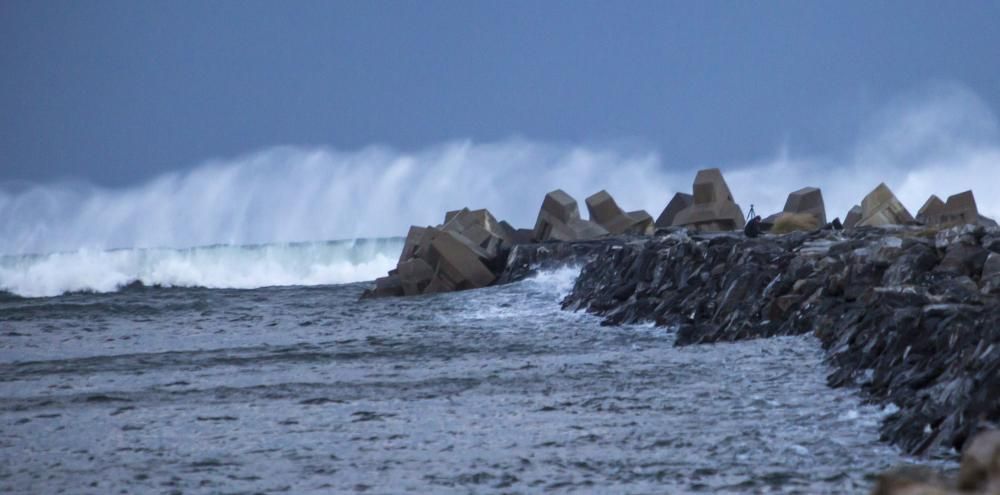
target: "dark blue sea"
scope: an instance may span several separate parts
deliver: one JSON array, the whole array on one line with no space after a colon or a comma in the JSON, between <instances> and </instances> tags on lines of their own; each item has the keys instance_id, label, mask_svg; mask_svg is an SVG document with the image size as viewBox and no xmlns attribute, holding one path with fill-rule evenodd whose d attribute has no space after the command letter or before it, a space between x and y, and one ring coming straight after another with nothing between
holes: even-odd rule
<instances>
[{"instance_id":1,"label":"dark blue sea","mask_svg":"<svg viewBox=\"0 0 1000 495\"><path fill-rule=\"evenodd\" d=\"M878 471L909 460L878 438L880 418L893 411L863 404L855 390L826 387L827 368L818 341L806 336L677 348L672 330L650 326L601 327L596 317L559 310L559 302L571 288L579 268L553 270L510 285L458 293L400 299L358 300L366 282L333 283L346 277L365 277L394 265L399 239L343 250L344 246L251 247L249 254L222 247L170 253L130 251L0 259L0 444L0 492L15 494L70 493L786 493L866 493Z\"/></svg>"}]
</instances>

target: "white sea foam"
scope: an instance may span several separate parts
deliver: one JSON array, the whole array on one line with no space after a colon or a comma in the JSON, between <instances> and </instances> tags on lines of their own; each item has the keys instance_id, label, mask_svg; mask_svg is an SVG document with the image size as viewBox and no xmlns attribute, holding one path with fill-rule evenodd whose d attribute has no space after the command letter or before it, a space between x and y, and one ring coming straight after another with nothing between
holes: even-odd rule
<instances>
[{"instance_id":1,"label":"white sea foam","mask_svg":"<svg viewBox=\"0 0 1000 495\"><path fill-rule=\"evenodd\" d=\"M42 255L9 255L0 257L0 289L26 297L53 296L72 291L109 292L136 281L149 285L221 288L254 288L267 286L336 284L370 280L383 275L394 266L402 247L402 238L389 239L239 246L216 246L182 249L157 248L153 249L80 250Z\"/></svg>"},{"instance_id":2,"label":"white sea foam","mask_svg":"<svg viewBox=\"0 0 1000 495\"><path fill-rule=\"evenodd\" d=\"M167 174L126 189L106 189L83 184L0 184L0 254L68 253L5 263L2 284L16 291L39 294L86 288L104 290L138 276L153 283L189 283L210 286L254 286L263 283L311 283L372 278L377 271L329 259L317 267L302 268L300 261L276 261L266 256L254 258L239 250L215 250L211 264L186 251L107 251L113 248L182 248L191 246L263 244L404 235L408 226L440 224L444 211L464 207L485 207L518 227L531 227L544 193L560 187L579 199L606 188L626 210L643 208L656 217L675 192L688 191L696 168L721 166L736 198L747 209L751 203L761 215L781 210L788 192L808 185L822 187L829 218L841 216L880 182L885 181L914 214L931 193L943 196L974 188L981 213L1000 219L1000 196L992 190L1000 181L1000 119L976 94L957 84L937 84L895 99L864 124L856 142L845 150L824 155L796 155L783 148L774 157L735 163L665 164L655 150L606 145L569 146L515 139L491 143L455 141L409 153L375 146L348 153L327 148L279 147L232 159L212 161L185 172Z\"/></svg>"}]
</instances>

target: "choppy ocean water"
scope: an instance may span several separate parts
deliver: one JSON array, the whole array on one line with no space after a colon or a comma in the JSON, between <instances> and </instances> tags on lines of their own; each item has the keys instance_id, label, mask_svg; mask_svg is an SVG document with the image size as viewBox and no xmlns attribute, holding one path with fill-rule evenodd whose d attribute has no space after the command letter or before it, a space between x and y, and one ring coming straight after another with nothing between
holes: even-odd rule
<instances>
[{"instance_id":1,"label":"choppy ocean water","mask_svg":"<svg viewBox=\"0 0 1000 495\"><path fill-rule=\"evenodd\" d=\"M558 309L579 270L566 268L503 287L425 297L358 301L364 283L247 288L143 287L32 298L0 295L0 493L329 493L333 492L502 493L564 492L631 493L864 493L874 473L908 459L878 440L878 424L885 411L862 403L854 391L828 389L822 351L811 337L789 337L737 343L675 348L670 330L648 326L601 327L597 318ZM364 267L381 254L377 249L350 262ZM295 265L309 274L310 264Z\"/></svg>"}]
</instances>

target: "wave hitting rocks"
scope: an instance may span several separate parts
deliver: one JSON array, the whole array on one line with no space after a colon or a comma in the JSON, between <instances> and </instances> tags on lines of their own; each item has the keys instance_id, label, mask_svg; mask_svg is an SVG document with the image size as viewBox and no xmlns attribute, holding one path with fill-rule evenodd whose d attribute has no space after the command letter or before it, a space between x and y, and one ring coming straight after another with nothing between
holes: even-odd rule
<instances>
[{"instance_id":1,"label":"wave hitting rocks","mask_svg":"<svg viewBox=\"0 0 1000 495\"><path fill-rule=\"evenodd\" d=\"M924 455L951 447L958 450L980 429L996 428L1000 415L1000 229L968 225L939 231L916 227L860 228L847 231L820 231L750 239L731 233L689 235L683 228L655 238L621 238L606 242L583 269L572 292L562 301L565 309L586 311L603 316L606 326L653 321L660 325L677 327L676 346L813 332L822 342L834 371L827 378L832 387L857 386L873 403L895 404L900 410L884 419L881 436L912 454Z\"/></svg>"}]
</instances>

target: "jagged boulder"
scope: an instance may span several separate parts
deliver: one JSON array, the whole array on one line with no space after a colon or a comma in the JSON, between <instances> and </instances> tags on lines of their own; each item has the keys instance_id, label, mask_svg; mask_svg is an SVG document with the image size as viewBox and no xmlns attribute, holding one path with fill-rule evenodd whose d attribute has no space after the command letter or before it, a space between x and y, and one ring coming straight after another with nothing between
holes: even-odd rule
<instances>
[{"instance_id":1,"label":"jagged boulder","mask_svg":"<svg viewBox=\"0 0 1000 495\"><path fill-rule=\"evenodd\" d=\"M947 227L957 225L973 224L987 226L997 226L996 222L979 214L973 191L969 190L948 197L947 202L942 202L937 196L932 195L918 212L917 221L933 227Z\"/></svg>"},{"instance_id":2,"label":"jagged boulder","mask_svg":"<svg viewBox=\"0 0 1000 495\"><path fill-rule=\"evenodd\" d=\"M577 202L568 194L558 189L546 194L540 209L533 232L533 240L540 241L556 240L561 241L570 241L590 239L609 234L606 229L595 223L580 218Z\"/></svg>"},{"instance_id":3,"label":"jagged boulder","mask_svg":"<svg viewBox=\"0 0 1000 495\"><path fill-rule=\"evenodd\" d=\"M742 229L746 223L741 208L736 204L720 170L716 168L700 170L697 174L693 186L693 200L691 205L677 213L673 222L675 226L682 226L692 230L703 231L729 231Z\"/></svg>"},{"instance_id":4,"label":"jagged boulder","mask_svg":"<svg viewBox=\"0 0 1000 495\"><path fill-rule=\"evenodd\" d=\"M628 233L643 235L651 233L653 226L653 221L650 215L642 210L627 213L620 208L612 196L606 190L602 190L585 199L591 221L601 226L610 233L615 235Z\"/></svg>"},{"instance_id":5,"label":"jagged boulder","mask_svg":"<svg viewBox=\"0 0 1000 495\"><path fill-rule=\"evenodd\" d=\"M989 252L982 268L981 281L982 292L985 294L1000 294L1000 254L993 252Z\"/></svg>"},{"instance_id":6,"label":"jagged boulder","mask_svg":"<svg viewBox=\"0 0 1000 495\"><path fill-rule=\"evenodd\" d=\"M863 199L861 207L863 216L856 226L870 226L903 225L909 224L915 221L911 214L884 183L881 183Z\"/></svg>"},{"instance_id":7,"label":"jagged boulder","mask_svg":"<svg viewBox=\"0 0 1000 495\"><path fill-rule=\"evenodd\" d=\"M689 194L677 192L661 213L655 222L655 227L660 228L673 227L676 214L693 204L693 196Z\"/></svg>"},{"instance_id":8,"label":"jagged boulder","mask_svg":"<svg viewBox=\"0 0 1000 495\"><path fill-rule=\"evenodd\" d=\"M862 215L862 209L860 205L854 205L849 211L845 218L843 225L845 229L855 227L861 219Z\"/></svg>"}]
</instances>

